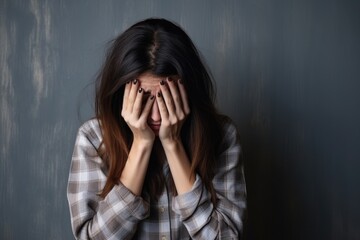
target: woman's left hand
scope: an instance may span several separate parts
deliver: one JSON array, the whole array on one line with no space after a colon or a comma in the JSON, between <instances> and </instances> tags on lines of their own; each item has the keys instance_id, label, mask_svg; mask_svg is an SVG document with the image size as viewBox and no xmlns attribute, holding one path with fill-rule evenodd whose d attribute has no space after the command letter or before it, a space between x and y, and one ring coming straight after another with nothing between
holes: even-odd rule
<instances>
[{"instance_id":1,"label":"woman's left hand","mask_svg":"<svg viewBox=\"0 0 360 240\"><path fill-rule=\"evenodd\" d=\"M175 80L168 77L160 82L160 87L161 91L157 95L157 101L161 118L161 125L159 131L159 139L161 140L163 147L166 144L171 144L179 142L180 138L181 128L187 116L189 115L190 111L189 105L185 88L181 80Z\"/></svg>"}]
</instances>

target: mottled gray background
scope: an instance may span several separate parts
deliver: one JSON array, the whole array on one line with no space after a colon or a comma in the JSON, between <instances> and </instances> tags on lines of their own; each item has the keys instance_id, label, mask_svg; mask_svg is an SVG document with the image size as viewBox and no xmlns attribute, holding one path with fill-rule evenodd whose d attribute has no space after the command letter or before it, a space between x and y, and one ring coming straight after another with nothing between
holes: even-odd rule
<instances>
[{"instance_id":1,"label":"mottled gray background","mask_svg":"<svg viewBox=\"0 0 360 240\"><path fill-rule=\"evenodd\" d=\"M217 83L219 108L234 119L240 130L244 152L248 192L248 220L246 226L246 239L360 239L360 78L360 1L329 0L325 1L301 0L163 1L100 1L0 0L0 60L1 84L0 111L0 239L72 239L66 195L66 188L69 166L76 132L81 122L92 116L93 83L94 77L102 62L106 43L136 21L152 16L168 18L177 22L187 31L205 57Z\"/></svg>"}]
</instances>

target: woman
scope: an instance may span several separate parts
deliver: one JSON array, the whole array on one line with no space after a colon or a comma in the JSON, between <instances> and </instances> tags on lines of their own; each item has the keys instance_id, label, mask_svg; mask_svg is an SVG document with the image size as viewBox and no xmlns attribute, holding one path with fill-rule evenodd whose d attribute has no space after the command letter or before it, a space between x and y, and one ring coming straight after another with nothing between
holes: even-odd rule
<instances>
[{"instance_id":1,"label":"woman","mask_svg":"<svg viewBox=\"0 0 360 240\"><path fill-rule=\"evenodd\" d=\"M96 93L96 118L85 123L79 130L73 154L68 186L68 199L70 208L73 232L76 239L238 239L242 230L245 205L245 186L238 137L235 127L227 118L217 113L214 104L214 94L211 79L190 39L180 27L164 19L147 19L134 25L114 40L108 52L106 60L98 78Z\"/></svg>"}]
</instances>

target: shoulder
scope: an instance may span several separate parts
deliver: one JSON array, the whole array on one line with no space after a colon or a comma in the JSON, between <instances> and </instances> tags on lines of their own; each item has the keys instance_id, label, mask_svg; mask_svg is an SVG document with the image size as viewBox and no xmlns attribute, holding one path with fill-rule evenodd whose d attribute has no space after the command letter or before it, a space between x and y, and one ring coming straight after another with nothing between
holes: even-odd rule
<instances>
[{"instance_id":1,"label":"shoulder","mask_svg":"<svg viewBox=\"0 0 360 240\"><path fill-rule=\"evenodd\" d=\"M233 120L228 117L225 117L222 124L223 128L223 132L226 139L227 136L228 138L230 134L231 135L233 136L238 135L238 130L235 123L234 124Z\"/></svg>"},{"instance_id":2,"label":"shoulder","mask_svg":"<svg viewBox=\"0 0 360 240\"><path fill-rule=\"evenodd\" d=\"M222 116L221 122L222 128L223 140L229 140L231 139L239 141L239 132L236 125L232 119L226 116Z\"/></svg>"},{"instance_id":3,"label":"shoulder","mask_svg":"<svg viewBox=\"0 0 360 240\"><path fill-rule=\"evenodd\" d=\"M94 132L101 132L100 129L100 124L98 119L97 118L93 118L91 119L90 119L85 122L80 126L79 131L81 131L85 133Z\"/></svg>"},{"instance_id":4,"label":"shoulder","mask_svg":"<svg viewBox=\"0 0 360 240\"><path fill-rule=\"evenodd\" d=\"M241 149L239 134L235 123L234 123L230 118L226 117L221 121L222 131L223 129L222 136L219 147L218 157L216 161L216 166L214 171L216 176L214 177L215 182L224 182L224 176L227 175L226 179L230 180L233 179L239 179L241 176L241 169L243 162L242 147Z\"/></svg>"},{"instance_id":5,"label":"shoulder","mask_svg":"<svg viewBox=\"0 0 360 240\"><path fill-rule=\"evenodd\" d=\"M240 141L239 132L233 120L226 116L223 116L221 120L222 130L222 138L220 146L220 153L224 152L230 148L235 149L240 152Z\"/></svg>"},{"instance_id":6,"label":"shoulder","mask_svg":"<svg viewBox=\"0 0 360 240\"><path fill-rule=\"evenodd\" d=\"M85 143L93 145L97 150L101 144L102 140L102 133L100 125L99 120L95 118L93 118L83 123L78 130L77 139Z\"/></svg>"}]
</instances>

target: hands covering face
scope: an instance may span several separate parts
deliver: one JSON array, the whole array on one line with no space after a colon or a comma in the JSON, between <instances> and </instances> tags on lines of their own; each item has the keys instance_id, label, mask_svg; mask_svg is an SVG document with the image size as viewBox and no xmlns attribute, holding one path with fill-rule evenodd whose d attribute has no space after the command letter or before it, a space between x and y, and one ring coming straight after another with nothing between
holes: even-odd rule
<instances>
[{"instance_id":1,"label":"hands covering face","mask_svg":"<svg viewBox=\"0 0 360 240\"><path fill-rule=\"evenodd\" d=\"M145 105L143 108L144 94L144 90L141 88L139 88L139 82L136 78L135 80L126 84L124 92L123 103L121 114L125 121L127 123L133 134L134 140L143 140L151 142L155 139L154 133L148 125L147 123L147 119L154 101L154 96L150 96L145 101Z\"/></svg>"},{"instance_id":2,"label":"hands covering face","mask_svg":"<svg viewBox=\"0 0 360 240\"><path fill-rule=\"evenodd\" d=\"M159 92L156 99L161 117L161 124L159 132L159 137L163 144L165 143L169 143L172 141L176 141L180 140L181 128L186 118L190 112L187 96L184 85L182 84L181 80L176 81L170 78L166 78L166 82L161 80L160 85L161 93Z\"/></svg>"},{"instance_id":3,"label":"hands covering face","mask_svg":"<svg viewBox=\"0 0 360 240\"><path fill-rule=\"evenodd\" d=\"M125 87L123 103L121 115L127 123L134 135L134 139L152 141L155 139L155 132L149 127L148 122L149 116L156 110L155 115L160 113L161 121L158 136L162 143L165 144L180 140L180 136L181 128L186 118L189 114L190 110L186 92L181 80L175 80L171 78L166 78L165 80L161 80L157 87L158 91L154 94L157 96L145 94L144 89L140 87L140 84L138 80L134 80L133 82L127 83Z\"/></svg>"}]
</instances>

